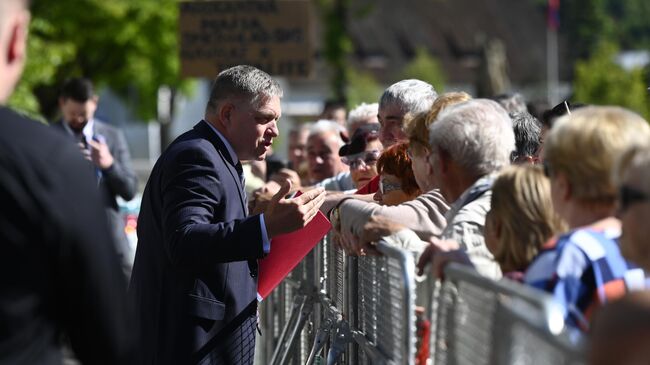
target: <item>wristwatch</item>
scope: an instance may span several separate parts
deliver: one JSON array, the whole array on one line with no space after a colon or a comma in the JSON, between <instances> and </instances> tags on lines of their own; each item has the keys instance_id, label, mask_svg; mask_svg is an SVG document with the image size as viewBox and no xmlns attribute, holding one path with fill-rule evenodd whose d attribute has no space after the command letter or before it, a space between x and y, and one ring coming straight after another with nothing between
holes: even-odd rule
<instances>
[{"instance_id":1,"label":"wristwatch","mask_svg":"<svg viewBox=\"0 0 650 365\"><path fill-rule=\"evenodd\" d=\"M330 213L330 221L334 230L338 232L340 232L341 226L339 207L337 205Z\"/></svg>"}]
</instances>

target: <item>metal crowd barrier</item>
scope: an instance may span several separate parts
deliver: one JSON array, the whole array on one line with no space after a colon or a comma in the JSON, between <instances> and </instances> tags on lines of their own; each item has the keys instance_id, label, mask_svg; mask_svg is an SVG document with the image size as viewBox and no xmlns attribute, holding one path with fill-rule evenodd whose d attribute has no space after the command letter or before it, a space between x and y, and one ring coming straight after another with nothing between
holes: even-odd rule
<instances>
[{"instance_id":1,"label":"metal crowd barrier","mask_svg":"<svg viewBox=\"0 0 650 365\"><path fill-rule=\"evenodd\" d=\"M435 333L431 335L431 357L433 364L547 364L578 364L581 357L579 345L572 345L570 338L565 331L563 315L561 309L551 296L515 282L507 280L495 281L481 276L474 269L451 263L445 270L445 279L434 291L432 311L429 313ZM519 349L527 349L527 357L522 357ZM540 359L554 359L550 363Z\"/></svg>"},{"instance_id":2,"label":"metal crowd barrier","mask_svg":"<svg viewBox=\"0 0 650 365\"><path fill-rule=\"evenodd\" d=\"M299 264L285 281L261 304L260 311L263 335L261 339L259 364L343 364L347 365L386 364L415 364L416 336L414 257L412 253L381 241L376 244L382 256L347 256L327 237ZM562 314L550 296L519 284L505 280L498 282L482 277L473 270L459 265L451 264L445 269L445 281L430 281L425 291L428 295L426 315L431 324L430 343L428 364L559 364L574 365L583 364L579 346L571 343L565 333Z\"/></svg>"}]
</instances>

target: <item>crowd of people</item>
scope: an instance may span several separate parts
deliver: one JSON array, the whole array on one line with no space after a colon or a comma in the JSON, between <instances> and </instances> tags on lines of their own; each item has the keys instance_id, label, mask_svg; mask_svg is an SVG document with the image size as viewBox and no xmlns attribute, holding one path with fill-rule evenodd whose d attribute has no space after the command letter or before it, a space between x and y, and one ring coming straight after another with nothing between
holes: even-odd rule
<instances>
[{"instance_id":1,"label":"crowd of people","mask_svg":"<svg viewBox=\"0 0 650 365\"><path fill-rule=\"evenodd\" d=\"M646 273L650 268L650 224L650 126L640 115L620 107L562 103L536 116L528 110L520 94L499 95L491 99L475 99L465 92L437 93L429 83L413 79L398 81L386 89L377 103L360 104L347 113L342 103L328 103L320 120L294 126L289 135L289 164L264 162L278 133L283 91L275 79L252 66L236 66L220 72L214 81L203 119L166 149L156 164L144 192L138 228L139 243L127 293L115 232L106 216L106 208L115 211L115 196L133 197L136 182L121 133L92 119L97 100L89 80L75 79L64 86L61 98L62 118L52 129L0 106L0 241L2 245L0 291L0 364L61 364L61 348L68 346L83 363L128 364L253 364L257 323L257 262L273 250L272 237L306 227L320 209L332 221L332 243L350 255L377 255L374 245L379 239L412 252L418 261L418 274L442 278L449 262L472 266L478 273L494 280L513 280L551 294L562 307L567 324L591 337L589 364L603 364L647 359L650 310ZM24 0L0 1L0 105L5 105L21 75L25 57L29 13Z\"/></svg>"},{"instance_id":2,"label":"crowd of people","mask_svg":"<svg viewBox=\"0 0 650 365\"><path fill-rule=\"evenodd\" d=\"M642 167L650 161L650 126L640 115L620 107L562 103L536 116L529 112L520 94L500 95L491 100L474 98L463 92L437 94L431 86L419 80L402 80L386 88L377 105L377 120L358 127L356 121L357 110L369 107L366 103L352 110L347 125L322 120L308 127L308 139L323 134L322 124L331 125L331 144L325 155L309 143L301 154L316 156L304 160L306 175L294 189L308 190L313 186L324 186L328 194L320 210L330 218L333 228L333 243L351 255L379 254L372 247L379 239L412 251L418 261L418 274L444 278L444 268L450 261L471 266L481 274L495 280L513 280L551 294L563 309L567 325L588 335L615 326L619 332L624 328L607 317L620 316L625 304L609 305L620 300L648 318L646 296L629 293L647 289L646 270L650 269L650 251L645 242L646 220L650 215L648 181L650 171ZM278 190L268 184L252 196L255 205ZM641 344L635 348L627 341L624 348L643 352ZM351 185L330 184L350 178ZM342 136L352 136L346 145L336 134ZM638 332L641 326L630 324Z\"/></svg>"}]
</instances>

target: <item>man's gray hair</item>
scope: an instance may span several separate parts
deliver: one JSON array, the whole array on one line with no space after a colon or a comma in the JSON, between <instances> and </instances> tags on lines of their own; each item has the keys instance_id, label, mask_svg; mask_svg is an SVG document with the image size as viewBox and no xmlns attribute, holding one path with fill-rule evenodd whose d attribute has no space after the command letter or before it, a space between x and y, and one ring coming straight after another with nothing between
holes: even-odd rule
<instances>
[{"instance_id":1,"label":"man's gray hair","mask_svg":"<svg viewBox=\"0 0 650 365\"><path fill-rule=\"evenodd\" d=\"M228 98L246 98L254 105L258 106L263 102L273 97L283 97L283 92L278 82L266 73L252 66L244 65L238 65L225 70L219 73L212 85L208 106L215 110L219 102Z\"/></svg>"},{"instance_id":2,"label":"man's gray hair","mask_svg":"<svg viewBox=\"0 0 650 365\"><path fill-rule=\"evenodd\" d=\"M376 117L378 113L378 103L366 104L368 103L362 103L350 111L348 115L347 121L347 125L349 128L352 124L363 121L369 118Z\"/></svg>"},{"instance_id":3,"label":"man's gray hair","mask_svg":"<svg viewBox=\"0 0 650 365\"><path fill-rule=\"evenodd\" d=\"M438 148L448 153L451 159L465 170L470 176L479 177L497 171L510 163L510 155L515 147L515 140L511 120L506 111L497 102L486 99L474 99L445 108L439 115L436 121L429 128L430 145L434 154Z\"/></svg>"},{"instance_id":4,"label":"man's gray hair","mask_svg":"<svg viewBox=\"0 0 650 365\"><path fill-rule=\"evenodd\" d=\"M397 105L402 111L413 115L429 111L433 103L438 96L433 86L423 81L415 79L406 79L393 84L385 90L380 98L379 105L379 109L390 105Z\"/></svg>"},{"instance_id":5,"label":"man's gray hair","mask_svg":"<svg viewBox=\"0 0 650 365\"><path fill-rule=\"evenodd\" d=\"M515 137L516 149L511 155L511 161L514 162L519 158L524 157L536 157L539 151L541 144L541 122L536 118L527 112L523 112L515 115L511 115L513 125L513 129Z\"/></svg>"},{"instance_id":6,"label":"man's gray hair","mask_svg":"<svg viewBox=\"0 0 650 365\"><path fill-rule=\"evenodd\" d=\"M337 142L339 147L343 146L345 143L342 137L346 132L345 128L339 124L333 121L329 120L322 119L313 124L310 129L309 138L316 135L323 134L331 134L335 138Z\"/></svg>"}]
</instances>

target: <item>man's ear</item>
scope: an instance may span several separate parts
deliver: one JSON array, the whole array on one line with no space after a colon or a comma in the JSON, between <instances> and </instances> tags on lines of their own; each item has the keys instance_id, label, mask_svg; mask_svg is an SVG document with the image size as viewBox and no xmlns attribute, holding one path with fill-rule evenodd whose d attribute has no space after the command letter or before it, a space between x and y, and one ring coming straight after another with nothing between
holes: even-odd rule
<instances>
[{"instance_id":1,"label":"man's ear","mask_svg":"<svg viewBox=\"0 0 650 365\"><path fill-rule=\"evenodd\" d=\"M21 12L16 16L8 27L9 31L7 54L7 63L10 65L21 65L25 61L26 55L28 30L30 15L27 10Z\"/></svg>"},{"instance_id":2,"label":"man's ear","mask_svg":"<svg viewBox=\"0 0 650 365\"><path fill-rule=\"evenodd\" d=\"M229 102L224 102L220 107L218 111L218 115L220 120L224 126L230 127L231 125L231 121L232 113L234 109L234 104L233 104Z\"/></svg>"},{"instance_id":3,"label":"man's ear","mask_svg":"<svg viewBox=\"0 0 650 365\"><path fill-rule=\"evenodd\" d=\"M450 156L448 152L438 147L437 148L437 153L435 154L435 158L438 159L438 163L439 169L438 173L444 174L446 175L450 169L450 163L451 161Z\"/></svg>"}]
</instances>

